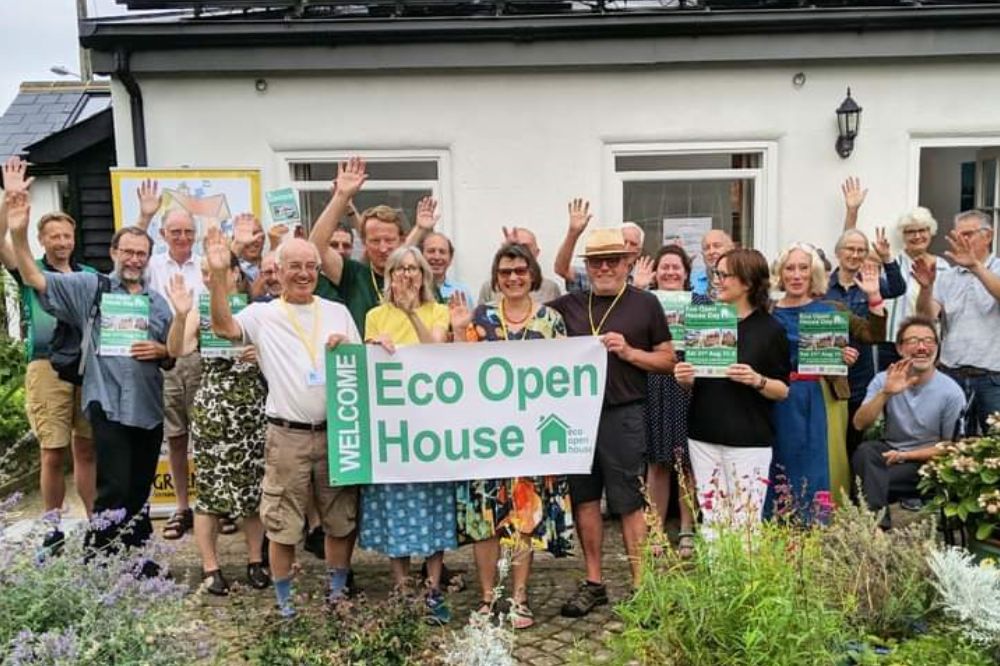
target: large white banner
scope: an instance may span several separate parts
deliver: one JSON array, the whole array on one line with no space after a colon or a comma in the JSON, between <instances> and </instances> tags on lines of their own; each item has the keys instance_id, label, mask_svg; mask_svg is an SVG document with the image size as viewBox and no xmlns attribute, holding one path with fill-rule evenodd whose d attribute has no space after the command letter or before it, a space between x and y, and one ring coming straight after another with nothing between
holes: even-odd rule
<instances>
[{"instance_id":1,"label":"large white banner","mask_svg":"<svg viewBox=\"0 0 1000 666\"><path fill-rule=\"evenodd\" d=\"M596 337L580 337L557 340L419 345L400 348L392 355L373 345L341 345L327 353L326 372L330 477L332 485L441 481L590 472L604 394L607 352Z\"/></svg>"}]
</instances>

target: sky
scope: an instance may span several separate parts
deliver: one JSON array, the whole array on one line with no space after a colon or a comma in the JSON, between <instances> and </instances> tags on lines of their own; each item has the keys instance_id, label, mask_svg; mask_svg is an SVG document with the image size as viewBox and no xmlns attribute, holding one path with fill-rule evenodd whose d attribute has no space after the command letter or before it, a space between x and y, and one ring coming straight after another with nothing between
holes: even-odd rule
<instances>
[{"instance_id":1,"label":"sky","mask_svg":"<svg viewBox=\"0 0 1000 666\"><path fill-rule=\"evenodd\" d=\"M3 33L0 39L0 115L17 94L19 84L23 81L73 80L72 77L59 77L48 71L52 66L61 65L74 72L79 72L79 57L75 0L0 0L0 29ZM92 16L106 16L126 13L125 9L113 0L86 0L88 13Z\"/></svg>"}]
</instances>

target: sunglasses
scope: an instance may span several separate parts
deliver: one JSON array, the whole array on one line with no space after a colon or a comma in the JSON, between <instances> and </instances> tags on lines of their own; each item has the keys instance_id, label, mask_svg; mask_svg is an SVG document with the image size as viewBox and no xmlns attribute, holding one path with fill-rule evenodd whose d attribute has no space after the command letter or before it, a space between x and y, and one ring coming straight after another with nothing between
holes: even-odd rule
<instances>
[{"instance_id":1,"label":"sunglasses","mask_svg":"<svg viewBox=\"0 0 1000 666\"><path fill-rule=\"evenodd\" d=\"M600 257L586 258L586 262L589 267L595 268L599 268L606 265L609 268L616 268L620 265L624 258L621 256L612 256L610 257Z\"/></svg>"},{"instance_id":2,"label":"sunglasses","mask_svg":"<svg viewBox=\"0 0 1000 666\"><path fill-rule=\"evenodd\" d=\"M527 276L529 273L528 267L522 267L500 268L497 269L497 273L499 277L508 278L512 276L523 277Z\"/></svg>"}]
</instances>

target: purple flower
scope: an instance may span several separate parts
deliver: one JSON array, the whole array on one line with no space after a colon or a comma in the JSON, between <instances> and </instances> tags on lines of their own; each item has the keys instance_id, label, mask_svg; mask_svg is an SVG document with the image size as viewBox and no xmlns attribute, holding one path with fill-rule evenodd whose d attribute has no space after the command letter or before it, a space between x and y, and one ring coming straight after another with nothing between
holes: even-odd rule
<instances>
[{"instance_id":1,"label":"purple flower","mask_svg":"<svg viewBox=\"0 0 1000 666\"><path fill-rule=\"evenodd\" d=\"M125 508L120 508L116 509L109 509L96 514L90 519L90 525L93 530L100 531L106 530L121 523L125 518L127 513Z\"/></svg>"}]
</instances>

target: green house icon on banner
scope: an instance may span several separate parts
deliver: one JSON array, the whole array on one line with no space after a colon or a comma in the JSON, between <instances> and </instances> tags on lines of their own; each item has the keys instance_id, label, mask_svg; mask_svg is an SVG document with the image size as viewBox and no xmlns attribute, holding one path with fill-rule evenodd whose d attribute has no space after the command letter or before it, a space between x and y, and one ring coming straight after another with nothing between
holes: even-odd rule
<instances>
[{"instance_id":1,"label":"green house icon on banner","mask_svg":"<svg viewBox=\"0 0 1000 666\"><path fill-rule=\"evenodd\" d=\"M542 417L539 424L535 429L539 431L541 454L551 454L553 446L560 453L566 453L567 449L567 441L569 426L557 416L553 414L546 417Z\"/></svg>"}]
</instances>

